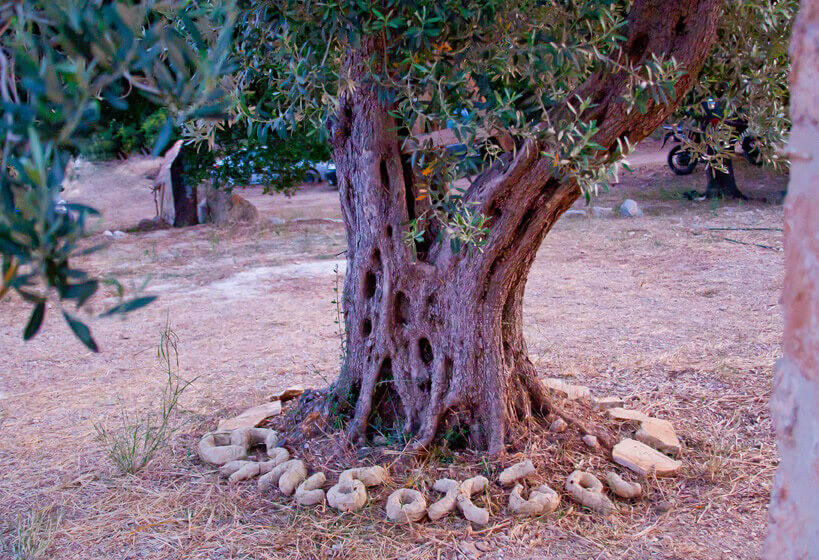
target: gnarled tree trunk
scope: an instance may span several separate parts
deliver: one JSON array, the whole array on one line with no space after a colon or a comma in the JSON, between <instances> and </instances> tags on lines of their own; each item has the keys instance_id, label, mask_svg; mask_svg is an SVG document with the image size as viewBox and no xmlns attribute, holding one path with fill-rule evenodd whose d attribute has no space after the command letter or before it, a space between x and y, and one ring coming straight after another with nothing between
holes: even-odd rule
<instances>
[{"instance_id":1,"label":"gnarled tree trunk","mask_svg":"<svg viewBox=\"0 0 819 560\"><path fill-rule=\"evenodd\" d=\"M522 331L522 303L527 276L543 237L581 194L575 182L558 180L532 140L475 180L465 196L489 218L490 235L482 250L452 251L448 241L441 242L428 233L423 242L410 246L404 240L407 222L418 214L413 171L402 158L396 124L362 75L359 87L345 96L332 132L341 201L348 242L344 297L347 357L328 399L328 410L349 406L352 417L347 431L354 441L360 441L381 425L401 428L415 436L415 447L426 447L443 428L454 422L467 429L471 444L494 454L503 450L505 436L515 422L552 408L528 358ZM636 0L631 13L623 55L638 63L652 53L675 56L689 71L678 83L678 100L691 85L714 39L718 0ZM619 137L639 142L665 120L674 107L654 104L644 114L626 112L621 101L626 81L623 76L602 73L592 76L576 93L597 103L583 119L595 119L600 127L596 142L611 150ZM351 54L351 67L368 56L368 52Z\"/></svg>"}]
</instances>

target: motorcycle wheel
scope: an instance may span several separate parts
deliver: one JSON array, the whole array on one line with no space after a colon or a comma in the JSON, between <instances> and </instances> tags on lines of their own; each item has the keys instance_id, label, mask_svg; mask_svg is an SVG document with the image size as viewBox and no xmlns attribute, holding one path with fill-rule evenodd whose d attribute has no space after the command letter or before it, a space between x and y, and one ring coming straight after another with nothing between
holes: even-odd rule
<instances>
[{"instance_id":1,"label":"motorcycle wheel","mask_svg":"<svg viewBox=\"0 0 819 560\"><path fill-rule=\"evenodd\" d=\"M670 169L676 174L681 176L691 174L697 166L697 159L688 152L682 149L682 146L676 146L669 151L667 161Z\"/></svg>"}]
</instances>

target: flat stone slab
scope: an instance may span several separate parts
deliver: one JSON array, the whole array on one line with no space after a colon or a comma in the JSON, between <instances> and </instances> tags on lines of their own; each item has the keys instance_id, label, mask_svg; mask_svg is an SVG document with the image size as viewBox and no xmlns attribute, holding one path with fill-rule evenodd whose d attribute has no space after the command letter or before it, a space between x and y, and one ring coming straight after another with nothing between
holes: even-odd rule
<instances>
[{"instance_id":1,"label":"flat stone slab","mask_svg":"<svg viewBox=\"0 0 819 560\"><path fill-rule=\"evenodd\" d=\"M679 461L674 460L643 443L632 439L626 438L615 445L612 451L612 457L615 462L629 469L642 476L647 476L654 473L658 476L669 476L675 474L683 464Z\"/></svg>"},{"instance_id":2,"label":"flat stone slab","mask_svg":"<svg viewBox=\"0 0 819 560\"><path fill-rule=\"evenodd\" d=\"M635 439L660 451L666 452L677 455L681 449L681 445L672 424L666 420L654 418L650 418L641 422L641 426L635 434Z\"/></svg>"},{"instance_id":3,"label":"flat stone slab","mask_svg":"<svg viewBox=\"0 0 819 560\"><path fill-rule=\"evenodd\" d=\"M282 407L280 399L259 405L246 410L236 417L220 420L218 426L218 431L230 431L235 429L256 427L269 417L275 416L281 413Z\"/></svg>"},{"instance_id":4,"label":"flat stone slab","mask_svg":"<svg viewBox=\"0 0 819 560\"><path fill-rule=\"evenodd\" d=\"M546 387L562 393L570 400L585 399L591 399L591 392L588 387L580 385L574 385L558 378L547 378L541 381Z\"/></svg>"},{"instance_id":5,"label":"flat stone slab","mask_svg":"<svg viewBox=\"0 0 819 560\"><path fill-rule=\"evenodd\" d=\"M289 387L280 393L272 396L270 398L271 401L279 401L284 402L290 400L299 396L304 393L304 388L299 386L293 386Z\"/></svg>"},{"instance_id":6,"label":"flat stone slab","mask_svg":"<svg viewBox=\"0 0 819 560\"><path fill-rule=\"evenodd\" d=\"M648 415L639 411L619 407L614 407L607 410L610 417L616 420L626 421L637 424L650 419Z\"/></svg>"},{"instance_id":7,"label":"flat stone slab","mask_svg":"<svg viewBox=\"0 0 819 560\"><path fill-rule=\"evenodd\" d=\"M599 410L605 410L618 407L622 407L624 403L624 400L618 397L610 396L603 397L595 398L592 399L594 407Z\"/></svg>"}]
</instances>

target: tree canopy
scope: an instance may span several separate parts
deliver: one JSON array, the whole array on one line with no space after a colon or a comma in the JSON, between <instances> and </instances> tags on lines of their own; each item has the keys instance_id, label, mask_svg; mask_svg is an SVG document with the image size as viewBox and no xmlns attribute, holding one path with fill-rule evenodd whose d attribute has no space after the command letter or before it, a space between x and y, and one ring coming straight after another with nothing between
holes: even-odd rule
<instances>
[{"instance_id":1,"label":"tree canopy","mask_svg":"<svg viewBox=\"0 0 819 560\"><path fill-rule=\"evenodd\" d=\"M227 124L233 134L253 135L259 143L303 129L324 131L329 142L343 111L343 97L361 87L372 87L397 124L396 132L417 171L419 212L407 222L404 237L412 245L433 237L448 239L454 249L480 250L487 237L487 217L465 190L452 186L455 177L471 177L504 157L502 144L514 152L528 144L550 161L556 177L577 183L587 197L604 185L611 165L629 151L635 130L618 131L615 145L602 147L603 107L616 101L619 111L639 115L675 99L691 70L673 56L644 52L654 30L646 29L627 45L624 32L635 3L623 0L410 0L274 0L240 3L130 1L108 2L26 0L2 7L0 62L0 84L4 113L0 129L3 151L0 169L0 253L2 257L2 295L13 289L34 306L23 336L33 337L42 322L47 298L59 306L74 332L91 348L97 348L86 326L64 305L84 306L100 282L70 265L93 208L56 204L64 169L79 140L99 116L101 104L123 107L130 89L169 111L155 148L161 151L175 126L182 126L189 143L215 147ZM797 8L796 0L724 0L716 45L682 107L693 111L703 96L717 96L750 121L750 129L763 140L763 157L773 164L788 130L786 37ZM464 160L430 139L428 133L448 128L473 158ZM614 75L623 84L613 100L597 98L600 90L589 85ZM107 312L127 312L149 301L148 296L124 301ZM670 32L681 34L699 21L669 22Z\"/></svg>"}]
</instances>

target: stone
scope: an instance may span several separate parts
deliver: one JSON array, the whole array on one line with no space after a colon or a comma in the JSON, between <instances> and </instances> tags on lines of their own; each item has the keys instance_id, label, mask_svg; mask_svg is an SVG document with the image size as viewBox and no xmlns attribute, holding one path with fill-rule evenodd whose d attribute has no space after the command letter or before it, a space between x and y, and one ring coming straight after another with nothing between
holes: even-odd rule
<instances>
[{"instance_id":1,"label":"stone","mask_svg":"<svg viewBox=\"0 0 819 560\"><path fill-rule=\"evenodd\" d=\"M304 506L308 506L322 504L325 499L325 492L321 487L326 483L326 475L322 472L317 472L306 479L296 488L295 497L297 503Z\"/></svg>"},{"instance_id":2,"label":"stone","mask_svg":"<svg viewBox=\"0 0 819 560\"><path fill-rule=\"evenodd\" d=\"M218 427L218 432L229 431L241 428L249 428L256 427L266 419L273 416L280 414L282 409L280 400L262 404L246 410L239 415L233 418L220 420Z\"/></svg>"},{"instance_id":3,"label":"stone","mask_svg":"<svg viewBox=\"0 0 819 560\"><path fill-rule=\"evenodd\" d=\"M591 215L595 218L602 218L611 217L615 214L613 208L607 207L603 207L595 206L591 208Z\"/></svg>"},{"instance_id":4,"label":"stone","mask_svg":"<svg viewBox=\"0 0 819 560\"><path fill-rule=\"evenodd\" d=\"M642 215L642 211L638 205L634 200L630 199L626 199L617 209L619 215L623 217L637 217Z\"/></svg>"},{"instance_id":5,"label":"stone","mask_svg":"<svg viewBox=\"0 0 819 560\"><path fill-rule=\"evenodd\" d=\"M462 553L469 557L475 558L480 556L482 554L475 545L475 544L469 541L463 541L458 545Z\"/></svg>"},{"instance_id":6,"label":"stone","mask_svg":"<svg viewBox=\"0 0 819 560\"><path fill-rule=\"evenodd\" d=\"M508 505L509 505L509 510L518 515L529 516L536 516L554 512L559 505L560 497L557 493L547 485L544 484L530 490L528 498L522 498L523 486L517 483L510 494Z\"/></svg>"},{"instance_id":7,"label":"stone","mask_svg":"<svg viewBox=\"0 0 819 560\"><path fill-rule=\"evenodd\" d=\"M223 431L218 432L211 432L204 435L200 441L197 448L198 454L201 460L206 463L217 466L221 466L234 461L244 459L247 455L247 444L243 441L239 441L231 432Z\"/></svg>"},{"instance_id":8,"label":"stone","mask_svg":"<svg viewBox=\"0 0 819 560\"><path fill-rule=\"evenodd\" d=\"M276 226L282 226L286 224L286 220L282 218L274 216L268 219L271 225Z\"/></svg>"},{"instance_id":9,"label":"stone","mask_svg":"<svg viewBox=\"0 0 819 560\"><path fill-rule=\"evenodd\" d=\"M277 400L283 402L296 398L304 393L304 389L299 386L292 386L279 393L275 395L271 396L270 400L273 401Z\"/></svg>"},{"instance_id":10,"label":"stone","mask_svg":"<svg viewBox=\"0 0 819 560\"><path fill-rule=\"evenodd\" d=\"M212 183L208 182L204 187L205 199L205 207L197 210L200 215L207 217L207 221L218 226L222 226L237 223L244 223L255 222L258 218L258 211L254 205L238 194L222 189L213 187Z\"/></svg>"},{"instance_id":11,"label":"stone","mask_svg":"<svg viewBox=\"0 0 819 560\"><path fill-rule=\"evenodd\" d=\"M593 398L592 400L594 408L601 410L606 410L612 408L618 407L622 407L624 403L624 400L618 397L610 396L604 396L606 397Z\"/></svg>"},{"instance_id":12,"label":"stone","mask_svg":"<svg viewBox=\"0 0 819 560\"><path fill-rule=\"evenodd\" d=\"M636 498L640 496L642 492L642 486L638 483L632 483L625 480L612 470L607 475L606 480L609 487L613 493L622 498L629 499Z\"/></svg>"},{"instance_id":13,"label":"stone","mask_svg":"<svg viewBox=\"0 0 819 560\"><path fill-rule=\"evenodd\" d=\"M550 431L557 433L561 433L565 431L568 427L566 422L562 418L558 418L552 422L550 426Z\"/></svg>"},{"instance_id":14,"label":"stone","mask_svg":"<svg viewBox=\"0 0 819 560\"><path fill-rule=\"evenodd\" d=\"M510 486L520 479L527 477L535 472L535 468L531 460L528 459L524 461L513 465L503 470L499 476L499 483L503 486Z\"/></svg>"},{"instance_id":15,"label":"stone","mask_svg":"<svg viewBox=\"0 0 819 560\"><path fill-rule=\"evenodd\" d=\"M580 385L574 385L558 378L547 378L541 381L547 387L563 394L570 400L587 399L591 399L591 392L588 387Z\"/></svg>"},{"instance_id":16,"label":"stone","mask_svg":"<svg viewBox=\"0 0 819 560\"><path fill-rule=\"evenodd\" d=\"M603 485L594 475L588 472L577 470L569 475L566 482L565 487L566 492L577 502L593 510L602 514L607 515L615 509L614 505L609 498L603 494Z\"/></svg>"},{"instance_id":17,"label":"stone","mask_svg":"<svg viewBox=\"0 0 819 560\"><path fill-rule=\"evenodd\" d=\"M583 218L587 217L585 210L575 209L571 209L566 211L563 215L568 218Z\"/></svg>"},{"instance_id":18,"label":"stone","mask_svg":"<svg viewBox=\"0 0 819 560\"><path fill-rule=\"evenodd\" d=\"M649 419L649 416L639 411L618 407L607 409L610 417L616 420L626 421L632 423L637 424Z\"/></svg>"},{"instance_id":19,"label":"stone","mask_svg":"<svg viewBox=\"0 0 819 560\"><path fill-rule=\"evenodd\" d=\"M612 451L612 457L615 462L633 471L642 476L646 476L653 473L659 476L669 476L677 473L682 465L680 461L672 459L643 443L630 438L626 438L615 445Z\"/></svg>"},{"instance_id":20,"label":"stone","mask_svg":"<svg viewBox=\"0 0 819 560\"><path fill-rule=\"evenodd\" d=\"M598 440L596 436L589 434L587 434L582 437L583 442L589 447L593 449L599 449L599 444Z\"/></svg>"},{"instance_id":21,"label":"stone","mask_svg":"<svg viewBox=\"0 0 819 560\"><path fill-rule=\"evenodd\" d=\"M672 425L669 421L655 418L650 418L643 421L635 435L635 439L652 447L660 451L678 455L681 449L681 445Z\"/></svg>"},{"instance_id":22,"label":"stone","mask_svg":"<svg viewBox=\"0 0 819 560\"><path fill-rule=\"evenodd\" d=\"M385 508L387 517L389 520L400 523L416 522L421 520L425 516L427 505L426 500L420 492L414 489L406 488L400 488L394 492L388 497Z\"/></svg>"}]
</instances>

